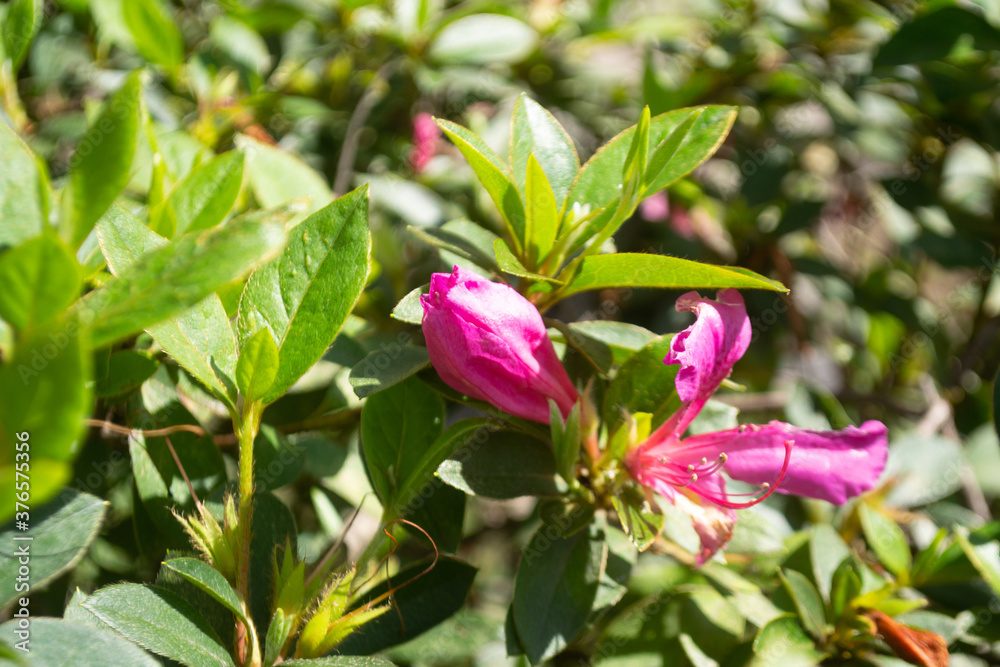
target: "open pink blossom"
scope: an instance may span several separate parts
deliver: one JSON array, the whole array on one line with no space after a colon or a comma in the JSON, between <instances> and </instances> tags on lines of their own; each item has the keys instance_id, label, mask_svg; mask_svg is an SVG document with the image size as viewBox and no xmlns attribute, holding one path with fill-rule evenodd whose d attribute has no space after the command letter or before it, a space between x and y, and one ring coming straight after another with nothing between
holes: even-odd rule
<instances>
[{"instance_id":1,"label":"open pink blossom","mask_svg":"<svg viewBox=\"0 0 1000 667\"><path fill-rule=\"evenodd\" d=\"M451 274L432 274L429 295L421 297L424 313L422 326L430 359L441 378L451 387L471 397L485 401L511 414L548 424L550 412L548 400L553 398L565 418L576 402L578 394L556 354L540 314L534 305L508 285L491 281L479 275L456 266Z\"/></svg>"},{"instance_id":2,"label":"open pink blossom","mask_svg":"<svg viewBox=\"0 0 1000 667\"><path fill-rule=\"evenodd\" d=\"M841 504L874 487L885 465L887 454L887 428L875 420L836 431L808 431L774 420L766 425L743 425L733 429L683 438L683 433L747 349L752 333L742 297L734 288L720 291L718 300L706 299L691 291L677 301L677 309L697 313L696 323L674 337L664 363L681 365L674 384L683 405L644 442L626 455L625 465L634 478L688 512L702 541L698 562L705 562L730 539L736 518L734 510L752 506L777 491ZM758 494L728 494L722 472L737 480L760 486Z\"/></svg>"}]
</instances>

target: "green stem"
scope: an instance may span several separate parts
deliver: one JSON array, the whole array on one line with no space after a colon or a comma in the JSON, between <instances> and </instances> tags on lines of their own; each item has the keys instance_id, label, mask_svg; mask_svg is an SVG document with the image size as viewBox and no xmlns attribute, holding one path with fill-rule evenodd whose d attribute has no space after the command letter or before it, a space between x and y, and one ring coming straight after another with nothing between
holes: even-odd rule
<instances>
[{"instance_id":1,"label":"green stem","mask_svg":"<svg viewBox=\"0 0 1000 667\"><path fill-rule=\"evenodd\" d=\"M254 472L253 446L260 422L260 406L256 403L244 407L241 421L236 430L239 449L239 496L238 519L241 545L238 566L238 574L237 589L244 599L248 599L248 581L253 512Z\"/></svg>"}]
</instances>

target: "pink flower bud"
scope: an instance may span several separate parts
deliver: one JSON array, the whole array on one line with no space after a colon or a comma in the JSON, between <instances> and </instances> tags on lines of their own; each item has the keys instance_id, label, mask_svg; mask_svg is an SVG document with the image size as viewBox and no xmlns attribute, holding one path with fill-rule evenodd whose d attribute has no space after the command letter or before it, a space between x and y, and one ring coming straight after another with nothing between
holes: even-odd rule
<instances>
[{"instance_id":1,"label":"pink flower bud","mask_svg":"<svg viewBox=\"0 0 1000 667\"><path fill-rule=\"evenodd\" d=\"M549 398L554 400L565 418L577 400L578 394L557 357L538 310L519 293L507 285L494 282L456 266L451 274L433 274L429 294L420 298L424 309L423 329L431 362L440 376L449 386L471 397L485 401L513 415L544 423L549 423Z\"/></svg>"}]
</instances>

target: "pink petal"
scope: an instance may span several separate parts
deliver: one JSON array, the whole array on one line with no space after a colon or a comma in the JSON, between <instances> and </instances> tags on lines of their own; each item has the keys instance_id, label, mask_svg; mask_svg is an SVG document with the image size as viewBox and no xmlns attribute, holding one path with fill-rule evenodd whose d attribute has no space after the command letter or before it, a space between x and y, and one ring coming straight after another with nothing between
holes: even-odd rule
<instances>
[{"instance_id":1,"label":"pink petal","mask_svg":"<svg viewBox=\"0 0 1000 667\"><path fill-rule=\"evenodd\" d=\"M882 423L874 421L836 431L819 432L802 429L777 421L773 421L764 426L748 426L686 438L681 444L682 456L675 450L674 459L694 461L704 456L711 457L726 453L725 471L734 479L756 485L773 484L781 471L784 458L784 443L791 440L793 445L788 467L777 491L784 493L820 499L839 504L874 487L885 466L887 454L887 429Z\"/></svg>"},{"instance_id":2,"label":"pink petal","mask_svg":"<svg viewBox=\"0 0 1000 667\"><path fill-rule=\"evenodd\" d=\"M718 300L705 299L695 292L689 292L678 299L676 307L679 312L684 310L696 312L697 322L673 337L670 351L664 360L665 364L681 364L675 383L679 398L685 403L694 403L695 410L688 420L692 418L725 378L729 376L732 367L745 353L751 338L751 327L742 296L736 289L726 289L718 292Z\"/></svg>"}]
</instances>

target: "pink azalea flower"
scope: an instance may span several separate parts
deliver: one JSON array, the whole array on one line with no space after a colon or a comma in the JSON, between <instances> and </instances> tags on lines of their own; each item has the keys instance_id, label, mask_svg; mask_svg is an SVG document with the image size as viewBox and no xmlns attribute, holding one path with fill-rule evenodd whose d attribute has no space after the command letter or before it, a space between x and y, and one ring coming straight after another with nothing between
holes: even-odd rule
<instances>
[{"instance_id":1,"label":"pink azalea flower","mask_svg":"<svg viewBox=\"0 0 1000 667\"><path fill-rule=\"evenodd\" d=\"M548 424L550 413L548 399L554 399L565 418L578 399L578 394L556 354L540 314L534 305L508 285L491 281L479 275L456 266L451 274L432 274L429 295L421 297L424 313L422 326L431 362L444 382L466 395L489 403L513 415Z\"/></svg>"},{"instance_id":2,"label":"pink azalea flower","mask_svg":"<svg viewBox=\"0 0 1000 667\"><path fill-rule=\"evenodd\" d=\"M677 310L696 312L696 323L674 337L665 363L681 365L674 383L683 406L643 442L626 456L625 465L634 478L688 512L701 539L699 565L720 550L731 537L736 518L735 510L752 506L777 491L841 504L874 487L885 465L887 454L887 429L881 422L869 421L858 427L822 432L807 430L774 420L766 425L744 425L733 429L683 438L686 429L747 349L752 331L741 294L732 288L720 291L718 300L706 299L691 291L677 301ZM727 494L723 472L733 479L760 486L760 492L752 494Z\"/></svg>"},{"instance_id":3,"label":"pink azalea flower","mask_svg":"<svg viewBox=\"0 0 1000 667\"><path fill-rule=\"evenodd\" d=\"M427 113L418 113L413 120L413 145L409 157L410 162L414 170L418 173L422 173L430 161L437 153L441 132L432 115Z\"/></svg>"}]
</instances>

